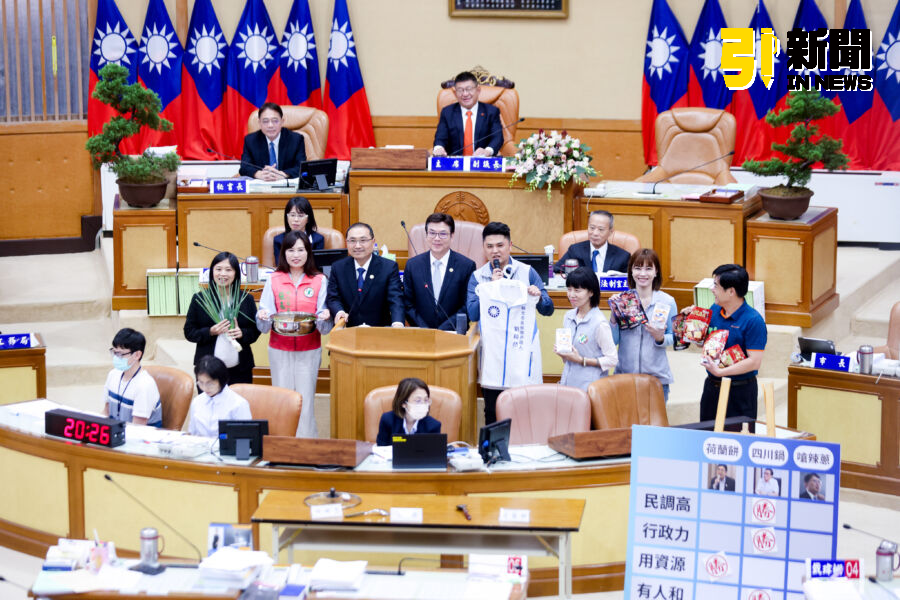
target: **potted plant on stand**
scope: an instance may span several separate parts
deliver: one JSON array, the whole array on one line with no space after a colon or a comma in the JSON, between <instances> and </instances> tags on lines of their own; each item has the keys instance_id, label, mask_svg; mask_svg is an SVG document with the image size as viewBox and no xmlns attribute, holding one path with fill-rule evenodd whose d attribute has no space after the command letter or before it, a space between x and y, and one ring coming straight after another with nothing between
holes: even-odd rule
<instances>
[{"instance_id":1,"label":"potted plant on stand","mask_svg":"<svg viewBox=\"0 0 900 600\"><path fill-rule=\"evenodd\" d=\"M116 176L121 198L130 205L137 207L149 207L158 204L165 194L167 184L166 173L176 170L182 161L175 152L159 156L146 151L140 156L123 155L119 147L122 140L138 133L142 126L159 131L170 131L173 123L160 117L161 102L157 94L137 83L127 84L128 70L118 64L108 64L99 72L100 80L95 87L92 97L113 108L118 114L105 123L101 133L91 137L86 144L94 168L98 168L105 162Z\"/></svg>"},{"instance_id":2,"label":"potted plant on stand","mask_svg":"<svg viewBox=\"0 0 900 600\"><path fill-rule=\"evenodd\" d=\"M787 107L779 112L772 110L764 118L771 127L795 125L785 144L772 143L772 149L788 158L774 157L765 161L746 160L741 167L757 175L786 177L786 184L760 190L763 208L773 218L789 220L799 218L808 208L813 191L805 186L810 180L814 163L821 163L826 170L845 169L849 159L842 149L842 142L825 135L818 136L819 128L813 122L837 113L841 109L832 100L825 98L816 90L792 91L787 100Z\"/></svg>"}]
</instances>

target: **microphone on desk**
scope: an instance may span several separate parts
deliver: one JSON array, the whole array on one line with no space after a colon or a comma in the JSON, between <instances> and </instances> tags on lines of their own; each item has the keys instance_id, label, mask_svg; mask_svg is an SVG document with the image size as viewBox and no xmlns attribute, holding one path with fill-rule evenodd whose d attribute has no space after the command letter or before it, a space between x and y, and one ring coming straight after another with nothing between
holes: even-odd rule
<instances>
[{"instance_id":1,"label":"microphone on desk","mask_svg":"<svg viewBox=\"0 0 900 600\"><path fill-rule=\"evenodd\" d=\"M448 314L439 303L437 298L435 298L428 284L424 283L425 292L434 299L434 307L436 308L436 312L439 311L441 316L445 319L445 321L453 322L453 321ZM464 335L466 332L464 324L460 329L461 324L459 317L464 315L457 313L457 319L455 324L456 328L456 333Z\"/></svg>"},{"instance_id":2,"label":"microphone on desk","mask_svg":"<svg viewBox=\"0 0 900 600\"><path fill-rule=\"evenodd\" d=\"M29 589L28 587L11 580L1 575L0 576L0 582L5 582L11 585L18 587L23 590L28 591Z\"/></svg>"},{"instance_id":3,"label":"microphone on desk","mask_svg":"<svg viewBox=\"0 0 900 600\"><path fill-rule=\"evenodd\" d=\"M494 134L491 132L462 147L450 154L452 156L457 156L471 146L477 147L475 145L489 138ZM512 122L501 128L501 133L507 129L524 121L526 117L522 117L517 120ZM493 149L495 153L491 158L498 155L500 149Z\"/></svg>"},{"instance_id":4,"label":"microphone on desk","mask_svg":"<svg viewBox=\"0 0 900 600\"><path fill-rule=\"evenodd\" d=\"M419 253L417 249L415 247L411 239L411 237L407 229L407 227L404 220L400 221L401 226L406 234L407 239L408 237L409 245L417 255Z\"/></svg>"},{"instance_id":5,"label":"microphone on desk","mask_svg":"<svg viewBox=\"0 0 900 600\"><path fill-rule=\"evenodd\" d=\"M198 548L187 538L183 535L170 524L152 510L144 503L117 482L106 472L103 478L110 482L130 498L137 504L148 512L161 523L173 532L191 547L197 555L198 564L203 559L202 554Z\"/></svg>"},{"instance_id":6,"label":"microphone on desk","mask_svg":"<svg viewBox=\"0 0 900 600\"><path fill-rule=\"evenodd\" d=\"M238 161L242 164L250 167L258 171L266 170L264 168L244 160L231 155L220 152L210 147L206 147L206 152L218 155L220 157L225 158L229 160L234 160ZM292 187L286 183L289 178L286 178L284 187Z\"/></svg>"},{"instance_id":7,"label":"microphone on desk","mask_svg":"<svg viewBox=\"0 0 900 600\"><path fill-rule=\"evenodd\" d=\"M677 172L672 174L665 178L653 183L650 194L656 194L656 186L660 183L665 182L678 175L695 170L699 168L728 157L734 155L735 152L733 150L725 154L716 158ZM636 192L639 194L648 194L645 192Z\"/></svg>"}]
</instances>

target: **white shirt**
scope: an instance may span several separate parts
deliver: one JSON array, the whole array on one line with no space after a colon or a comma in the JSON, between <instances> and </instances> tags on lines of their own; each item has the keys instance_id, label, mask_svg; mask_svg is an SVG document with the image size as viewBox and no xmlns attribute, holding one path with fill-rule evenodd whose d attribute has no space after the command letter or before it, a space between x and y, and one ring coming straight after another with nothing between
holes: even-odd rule
<instances>
[{"instance_id":1,"label":"white shirt","mask_svg":"<svg viewBox=\"0 0 900 600\"><path fill-rule=\"evenodd\" d=\"M596 261L597 265L597 272L604 272L604 265L608 247L608 242L598 248L593 246L593 244L590 244L591 250L589 258L592 258L594 251L599 251Z\"/></svg>"},{"instance_id":2,"label":"white shirt","mask_svg":"<svg viewBox=\"0 0 900 600\"><path fill-rule=\"evenodd\" d=\"M234 392L226 385L219 393L211 398L205 393L200 394L192 401L190 415L189 434L207 437L218 437L218 430L219 420L252 420L249 404L246 399Z\"/></svg>"},{"instance_id":3,"label":"white shirt","mask_svg":"<svg viewBox=\"0 0 900 600\"><path fill-rule=\"evenodd\" d=\"M429 267L433 278L435 263L436 260L441 277L442 287L444 281L446 278L446 272L449 260L450 251L448 250L442 258L436 258L433 253L429 252L430 262Z\"/></svg>"},{"instance_id":4,"label":"white shirt","mask_svg":"<svg viewBox=\"0 0 900 600\"><path fill-rule=\"evenodd\" d=\"M368 272L372 259L372 255L370 255L367 261L363 265L359 265L359 264L354 258L354 274L358 280L359 272L359 268L364 268L363 276L364 280Z\"/></svg>"},{"instance_id":5,"label":"white shirt","mask_svg":"<svg viewBox=\"0 0 900 600\"><path fill-rule=\"evenodd\" d=\"M132 423L133 417L146 418L148 425L162 427L162 410L159 392L154 379L145 371L141 369L129 380L123 382L124 372L113 368L108 374L104 391L104 399L108 406L109 417Z\"/></svg>"},{"instance_id":6,"label":"white shirt","mask_svg":"<svg viewBox=\"0 0 900 600\"><path fill-rule=\"evenodd\" d=\"M276 163L275 168L277 168L278 163L279 151L279 147L280 137L281 133L279 132L278 136L272 140L266 139L267 153L268 151L268 145L270 142L274 144L274 148L276 159Z\"/></svg>"},{"instance_id":7,"label":"white shirt","mask_svg":"<svg viewBox=\"0 0 900 600\"><path fill-rule=\"evenodd\" d=\"M764 478L757 480L756 491L756 495L779 496L779 488L777 480L773 477L767 482Z\"/></svg>"},{"instance_id":8,"label":"white shirt","mask_svg":"<svg viewBox=\"0 0 900 600\"><path fill-rule=\"evenodd\" d=\"M541 383L542 379L540 345L536 319L536 306L541 297L527 294L528 283L515 279L500 279L496 281L479 283L475 289L480 301L481 362L480 381L483 388L498 389Z\"/></svg>"},{"instance_id":9,"label":"white shirt","mask_svg":"<svg viewBox=\"0 0 900 600\"><path fill-rule=\"evenodd\" d=\"M473 137L473 144L471 149L473 153L479 146L478 141L475 137L476 126L478 110L478 102L471 108L469 109L464 108L461 103L459 104L461 111L463 127L463 131L465 131L465 126L467 117L466 113L471 111L471 117ZM464 147L457 150L462 155L464 151ZM464 146L465 146L465 135L463 141Z\"/></svg>"}]
</instances>

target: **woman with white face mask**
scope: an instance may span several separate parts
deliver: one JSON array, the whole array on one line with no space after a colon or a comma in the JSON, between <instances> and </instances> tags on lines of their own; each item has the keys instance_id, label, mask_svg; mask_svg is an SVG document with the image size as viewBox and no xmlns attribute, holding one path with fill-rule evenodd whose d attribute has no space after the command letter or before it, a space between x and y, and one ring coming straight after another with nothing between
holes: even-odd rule
<instances>
[{"instance_id":1,"label":"woman with white face mask","mask_svg":"<svg viewBox=\"0 0 900 600\"><path fill-rule=\"evenodd\" d=\"M395 434L408 435L419 433L440 433L441 425L439 421L428 415L431 402L430 397L430 390L425 382L417 378L406 378L399 383L393 400L392 411L386 412L382 415L379 425L379 430L376 442L378 446L387 446L392 444L392 439Z\"/></svg>"}]
</instances>

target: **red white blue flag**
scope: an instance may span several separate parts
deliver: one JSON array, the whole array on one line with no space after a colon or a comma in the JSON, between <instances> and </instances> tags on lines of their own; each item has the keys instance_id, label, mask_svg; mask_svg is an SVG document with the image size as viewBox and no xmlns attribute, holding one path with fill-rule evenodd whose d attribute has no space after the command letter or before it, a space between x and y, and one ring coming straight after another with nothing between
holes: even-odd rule
<instances>
[{"instance_id":1,"label":"red white blue flag","mask_svg":"<svg viewBox=\"0 0 900 600\"><path fill-rule=\"evenodd\" d=\"M371 116L360 68L346 0L335 0L328 56L325 92L325 109L330 119L328 142L325 155L330 158L349 159L351 147L366 147L373 146L375 142Z\"/></svg>"},{"instance_id":2,"label":"red white blue flag","mask_svg":"<svg viewBox=\"0 0 900 600\"><path fill-rule=\"evenodd\" d=\"M722 51L721 29L727 25L718 0L705 0L693 34L689 49L689 59L691 66L688 93L688 105L693 106L702 106L718 109L727 109L732 101L732 92L725 84L721 67Z\"/></svg>"},{"instance_id":3,"label":"red white blue flag","mask_svg":"<svg viewBox=\"0 0 900 600\"><path fill-rule=\"evenodd\" d=\"M282 37L278 72L271 80L269 97L275 101L292 105L304 105L322 109L323 105L317 51L309 7L307 0L294 0Z\"/></svg>"},{"instance_id":4,"label":"red white blue flag","mask_svg":"<svg viewBox=\"0 0 900 600\"><path fill-rule=\"evenodd\" d=\"M875 50L874 69L876 95L872 108L872 125L870 129L870 143L872 147L873 161L871 168L879 170L900 170L900 2L898 2L881 43Z\"/></svg>"},{"instance_id":5,"label":"red white blue flag","mask_svg":"<svg viewBox=\"0 0 900 600\"><path fill-rule=\"evenodd\" d=\"M182 75L182 126L183 135L180 150L184 159L220 160L228 151L225 141L226 131L231 128L227 125L224 105L225 67L227 45L220 25L210 0L195 0L193 10L188 29Z\"/></svg>"},{"instance_id":6,"label":"red white blue flag","mask_svg":"<svg viewBox=\"0 0 900 600\"><path fill-rule=\"evenodd\" d=\"M642 126L645 160L648 165L655 165L657 161L655 141L655 122L658 114L672 108L687 105L688 73L689 69L688 52L688 44L680 25L671 10L666 0L653 0L646 44L647 48L644 64L642 91Z\"/></svg>"},{"instance_id":7,"label":"red white blue flag","mask_svg":"<svg viewBox=\"0 0 900 600\"><path fill-rule=\"evenodd\" d=\"M146 88L155 92L160 97L162 108L161 117L173 122L174 128L167 132L157 131L144 127L138 135L138 144L139 150L154 146L179 144L181 137L182 114L181 109L181 78L183 50L163 0L150 0L144 24L138 56L138 72L139 80Z\"/></svg>"}]
</instances>

